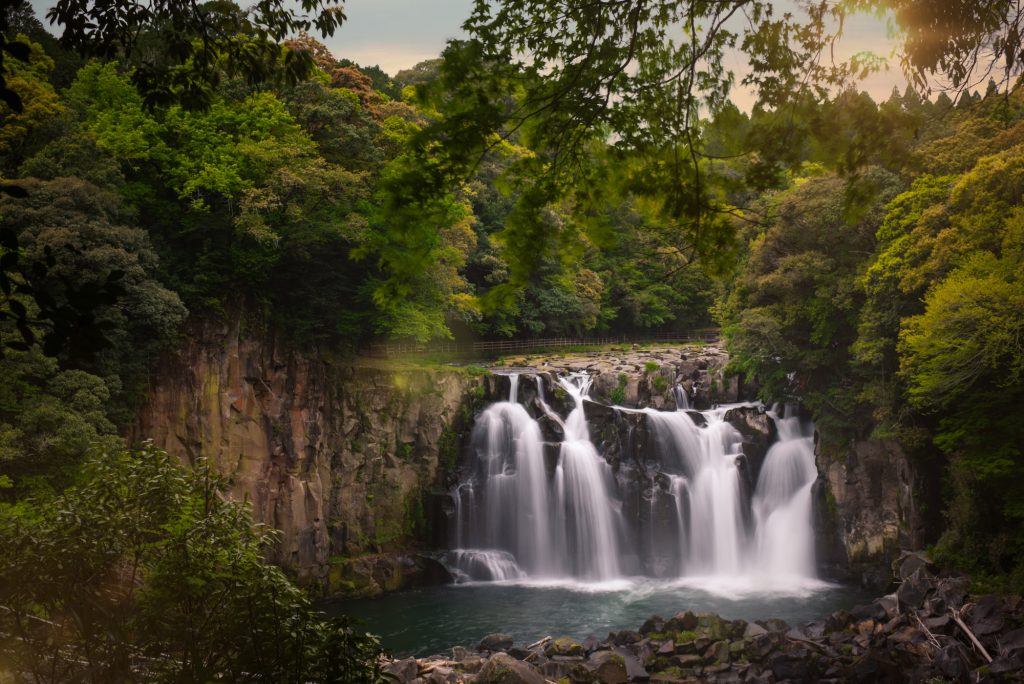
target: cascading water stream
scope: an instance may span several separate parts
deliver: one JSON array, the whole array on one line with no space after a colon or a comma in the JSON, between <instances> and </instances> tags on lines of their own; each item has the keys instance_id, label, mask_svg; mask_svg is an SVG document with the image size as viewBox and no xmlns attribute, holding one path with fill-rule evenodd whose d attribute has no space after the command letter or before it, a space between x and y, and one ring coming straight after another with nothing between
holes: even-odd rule
<instances>
[{"instance_id":1,"label":"cascading water stream","mask_svg":"<svg viewBox=\"0 0 1024 684\"><path fill-rule=\"evenodd\" d=\"M453 490L455 549L445 559L462 579L495 580L543 579L603 581L640 573L683 577L742 578L777 586L782 579L806 580L814 577L814 539L811 521L812 487L817 475L814 464L812 430L795 415L768 413L777 426L778 439L766 453L756 485L748 480L740 433L725 418L729 405L698 413L687 409L686 392L677 387L676 412L616 408L621 412L642 413L662 474L643 485L644 510L632 506L624 518L629 480L620 478L591 441L584 408L592 378L579 373L557 380L573 403L564 419L545 402L543 382L538 378L535 406L552 434L560 434L561 444L545 444L540 425L519 402L519 376L510 376L509 400L488 406L475 423L472 439L475 454L472 476Z\"/></svg>"},{"instance_id":2,"label":"cascading water stream","mask_svg":"<svg viewBox=\"0 0 1024 684\"><path fill-rule=\"evenodd\" d=\"M608 493L613 478L610 466L598 453L590 439L583 405L591 380L583 374L560 380L561 385L573 399L575 405L565 422L565 435L555 476L561 495L555 502L556 507L564 513L567 526L566 539L569 553L566 559L573 570L572 575L586 579L606 580L619 577L616 523L615 517L618 513L616 502Z\"/></svg>"},{"instance_id":3,"label":"cascading water stream","mask_svg":"<svg viewBox=\"0 0 1024 684\"><path fill-rule=\"evenodd\" d=\"M752 504L756 525L756 548L758 564L767 574L778 577L814 577L814 539L811 525L812 507L812 489L817 473L814 462L813 431L804 426L792 408L786 407L782 417L770 412L778 429L779 440L768 450L758 481Z\"/></svg>"},{"instance_id":4,"label":"cascading water stream","mask_svg":"<svg viewBox=\"0 0 1024 684\"><path fill-rule=\"evenodd\" d=\"M737 430L723 420L725 409L715 409L704 414L708 424L699 428L686 411L669 412L647 411L648 424L665 454L665 466L686 478L689 512L687 523L680 531L680 541L688 571L694 574L736 575L741 571L741 562L746 540L741 503L740 473L736 463L742 439ZM681 519L683 502L677 499L676 505Z\"/></svg>"}]
</instances>

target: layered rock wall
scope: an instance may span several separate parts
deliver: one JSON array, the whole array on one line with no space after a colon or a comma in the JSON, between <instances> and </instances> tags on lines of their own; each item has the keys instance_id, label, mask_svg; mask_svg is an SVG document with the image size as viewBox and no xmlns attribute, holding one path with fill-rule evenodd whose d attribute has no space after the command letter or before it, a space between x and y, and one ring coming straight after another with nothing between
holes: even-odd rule
<instances>
[{"instance_id":1,"label":"layered rock wall","mask_svg":"<svg viewBox=\"0 0 1024 684\"><path fill-rule=\"evenodd\" d=\"M272 559L303 581L334 593L368 595L405 586L410 577L437 577L439 571L414 551L445 544L447 493L467 463L469 433L475 413L490 402L508 398L509 382L506 376L445 369L330 359L297 351L274 337L245 336L237 324L196 329L156 373L148 403L139 415L133 438L148 438L189 464L205 458L229 481L233 497L250 501L256 519L281 531ZM586 410L594 443L616 470L627 506L642 528L661 529L658 517L671 515L667 481L658 478L657 451L642 415L614 411L607 404L674 410L680 385L696 408L751 398L749 388L723 371L729 358L716 347L677 349L631 350L521 359L520 401L529 406L552 443L560 441L557 421L544 419L543 403L564 417L571 408L556 379L560 374L585 370L595 378ZM914 476L909 461L895 442L869 441L842 450L817 448L819 557L831 575L873 583L882 576L897 548L919 546L913 494ZM765 453L775 437L773 423L755 407L734 409L727 418L743 435L746 479L752 489ZM637 568L656 575L670 571L670 562L653 567ZM546 402L539 402L536 378L540 376Z\"/></svg>"},{"instance_id":2,"label":"layered rock wall","mask_svg":"<svg viewBox=\"0 0 1024 684\"><path fill-rule=\"evenodd\" d=\"M442 485L446 470L454 469L460 430L472 420L473 402L483 396L485 379L457 370L400 369L327 360L295 351L273 337L246 339L235 325L216 330L206 328L191 335L177 353L165 360L152 386L149 401L140 413L133 437L149 439L189 464L205 458L229 481L233 497L251 502L255 519L281 531L272 559L305 582L326 585L329 577L350 585L357 580L346 576L345 559L406 550L430 539L429 496ZM396 566L400 561L381 559L385 565Z\"/></svg>"},{"instance_id":3,"label":"layered rock wall","mask_svg":"<svg viewBox=\"0 0 1024 684\"><path fill-rule=\"evenodd\" d=\"M889 568L901 549L922 548L925 541L922 518L915 499L917 475L911 461L897 440L859 440L843 446L831 445L818 438L816 445L818 519L816 523L819 544L818 557L828 573L843 579L856 581L866 586L883 587L889 580Z\"/></svg>"}]
</instances>

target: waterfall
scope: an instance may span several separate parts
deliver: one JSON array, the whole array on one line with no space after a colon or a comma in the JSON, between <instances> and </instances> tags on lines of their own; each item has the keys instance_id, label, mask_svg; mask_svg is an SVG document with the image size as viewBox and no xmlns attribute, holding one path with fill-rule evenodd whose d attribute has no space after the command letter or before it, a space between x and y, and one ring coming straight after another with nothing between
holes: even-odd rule
<instances>
[{"instance_id":1,"label":"waterfall","mask_svg":"<svg viewBox=\"0 0 1024 684\"><path fill-rule=\"evenodd\" d=\"M581 578L606 580L619 576L616 533L616 503L609 493L610 484L613 480L610 466L598 453L590 439L583 406L583 399L590 385L590 377L577 375L560 381L561 386L572 396L575 405L565 423L565 439L561 446L560 461L556 469L556 480L563 489L560 493L563 498L555 501L556 508L564 511L568 527L567 532L568 561L573 568L573 575Z\"/></svg>"},{"instance_id":2,"label":"waterfall","mask_svg":"<svg viewBox=\"0 0 1024 684\"><path fill-rule=\"evenodd\" d=\"M812 514L812 489L817 473L814 463L813 430L803 425L792 407L787 407L782 417L772 413L780 439L769 449L761 470L752 504L756 523L756 549L760 568L774 576L788 576L807 577L814 575L814 537L810 523Z\"/></svg>"},{"instance_id":3,"label":"waterfall","mask_svg":"<svg viewBox=\"0 0 1024 684\"><path fill-rule=\"evenodd\" d=\"M673 393L676 403L677 410L689 410L691 407L688 395L685 389L681 385L677 384L673 388Z\"/></svg>"},{"instance_id":4,"label":"waterfall","mask_svg":"<svg viewBox=\"0 0 1024 684\"><path fill-rule=\"evenodd\" d=\"M746 539L741 504L740 473L736 463L742 439L737 430L723 420L724 408L704 413L707 420L707 427L698 427L686 411L662 412L647 410L648 424L665 453L667 466L686 478L690 512L684 534L688 541L687 554L688 569L697 574L739 574Z\"/></svg>"},{"instance_id":5,"label":"waterfall","mask_svg":"<svg viewBox=\"0 0 1024 684\"><path fill-rule=\"evenodd\" d=\"M472 435L473 458L469 477L453 489L453 539L456 549L447 553L444 560L460 578L482 581L541 580L603 581L641 573L664 577L746 578L754 586L774 586L786 580L814 578L814 540L811 517L813 484L817 476L813 453L813 426L803 423L792 409L766 412L777 426L778 439L766 453L756 484L748 479L742 434L724 419L730 405L700 412L687 410L686 392L677 386L677 411L635 410L618 407L614 410L643 416L652 452L643 456L649 470L615 471L592 442L585 409L591 378L581 373L557 379L569 414L563 417L545 401L543 381L537 378L537 395L529 404L560 443L545 443L540 424L518 400L519 377L511 375L508 400L492 404L476 420Z\"/></svg>"},{"instance_id":6,"label":"waterfall","mask_svg":"<svg viewBox=\"0 0 1024 684\"><path fill-rule=\"evenodd\" d=\"M478 420L473 432L473 439L482 487L472 487L474 499L482 498L484 508L482 521L475 520L470 523L471 540L482 542L479 547L504 550L512 554L521 567L532 573L543 573L553 569L550 564L552 546L548 480L545 470L542 440L539 427L522 405L509 401L495 404L488 408ZM473 527L481 521L482 529Z\"/></svg>"}]
</instances>

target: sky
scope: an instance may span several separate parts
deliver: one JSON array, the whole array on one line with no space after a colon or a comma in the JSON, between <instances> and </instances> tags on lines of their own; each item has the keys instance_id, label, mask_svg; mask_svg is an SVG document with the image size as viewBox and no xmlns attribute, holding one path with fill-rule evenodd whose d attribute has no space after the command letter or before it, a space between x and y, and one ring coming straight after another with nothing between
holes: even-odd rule
<instances>
[{"instance_id":1,"label":"sky","mask_svg":"<svg viewBox=\"0 0 1024 684\"><path fill-rule=\"evenodd\" d=\"M350 59L364 66L378 65L390 75L424 60L437 57L449 39L465 36L460 27L470 12L474 0L346 0L344 4L347 20L333 36L323 41L336 57ZM877 101L887 98L894 85L902 90L906 83L892 54L895 42L888 36L886 20L870 15L858 15L847 21L843 38L836 53L837 59L844 59L857 52L870 51L889 60L891 69L871 76L860 85ZM738 88L732 95L740 109L749 110L752 103L751 95ZM30 0L38 16L42 18L53 0ZM730 65L740 81L744 67L740 54ZM793 0L778 2L780 9L787 5L792 6Z\"/></svg>"}]
</instances>

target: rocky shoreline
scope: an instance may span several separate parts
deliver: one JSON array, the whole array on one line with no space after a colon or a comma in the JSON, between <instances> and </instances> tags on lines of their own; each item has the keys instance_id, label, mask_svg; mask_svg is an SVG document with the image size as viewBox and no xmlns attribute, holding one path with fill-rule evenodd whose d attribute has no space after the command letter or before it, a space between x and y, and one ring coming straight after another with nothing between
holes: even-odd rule
<instances>
[{"instance_id":1,"label":"rocky shoreline","mask_svg":"<svg viewBox=\"0 0 1024 684\"><path fill-rule=\"evenodd\" d=\"M506 684L624 684L628 682L675 684L698 682L987 682L1024 681L1024 601L1019 595L970 596L968 577L940 572L921 553L905 553L894 563L895 591L868 604L795 627L777 619L749 622L685 610L668 619L653 615L638 629L610 633L604 640L591 636L581 642L565 637L546 637L532 644L517 646L509 635L491 634L474 648L454 647L451 654L387 661L384 669L405 684L445 683Z\"/></svg>"}]
</instances>

